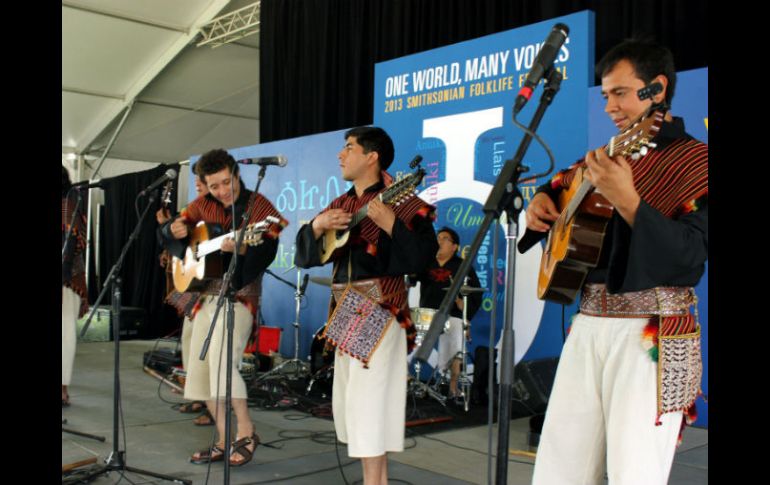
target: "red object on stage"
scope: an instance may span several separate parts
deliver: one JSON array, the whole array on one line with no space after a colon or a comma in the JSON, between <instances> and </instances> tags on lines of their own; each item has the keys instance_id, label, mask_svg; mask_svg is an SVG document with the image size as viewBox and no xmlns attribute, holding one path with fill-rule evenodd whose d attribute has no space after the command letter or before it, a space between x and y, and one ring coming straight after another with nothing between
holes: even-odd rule
<instances>
[{"instance_id":1,"label":"red object on stage","mask_svg":"<svg viewBox=\"0 0 770 485\"><path fill-rule=\"evenodd\" d=\"M258 352L265 355L270 355L271 352L278 352L282 328L278 327L261 326L259 329L258 340Z\"/></svg>"}]
</instances>

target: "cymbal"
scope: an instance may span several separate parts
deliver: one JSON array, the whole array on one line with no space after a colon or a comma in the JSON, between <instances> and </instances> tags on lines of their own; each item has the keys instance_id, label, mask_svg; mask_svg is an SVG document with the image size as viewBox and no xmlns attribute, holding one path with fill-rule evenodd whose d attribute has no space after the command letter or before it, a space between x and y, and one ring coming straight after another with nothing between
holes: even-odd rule
<instances>
[{"instance_id":1,"label":"cymbal","mask_svg":"<svg viewBox=\"0 0 770 485\"><path fill-rule=\"evenodd\" d=\"M485 288L480 288L464 285L460 287L459 291L460 295L467 295L473 293L483 293L488 290ZM448 291L449 287L443 289L444 291Z\"/></svg>"},{"instance_id":2,"label":"cymbal","mask_svg":"<svg viewBox=\"0 0 770 485\"><path fill-rule=\"evenodd\" d=\"M310 276L309 279L311 282L324 286L331 287L332 281L332 279L327 277L322 277Z\"/></svg>"}]
</instances>

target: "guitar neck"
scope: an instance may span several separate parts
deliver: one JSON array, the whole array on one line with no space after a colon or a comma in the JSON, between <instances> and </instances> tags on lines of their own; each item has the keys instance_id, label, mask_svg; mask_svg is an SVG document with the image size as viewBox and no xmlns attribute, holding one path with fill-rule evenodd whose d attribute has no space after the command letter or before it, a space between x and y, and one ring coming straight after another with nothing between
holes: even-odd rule
<instances>
[{"instance_id":1,"label":"guitar neck","mask_svg":"<svg viewBox=\"0 0 770 485\"><path fill-rule=\"evenodd\" d=\"M368 203L365 205L354 214L348 226L348 230L350 230L358 224L367 217L368 207ZM383 199L379 196L380 200Z\"/></svg>"},{"instance_id":2,"label":"guitar neck","mask_svg":"<svg viewBox=\"0 0 770 485\"><path fill-rule=\"evenodd\" d=\"M586 196L590 194L595 187L591 182L584 178L567 206L564 210L566 213L566 220L569 221L577 210L578 206L582 203ZM615 145L615 137L612 137L610 143L603 149L607 155L611 157L615 151L614 147Z\"/></svg>"},{"instance_id":3,"label":"guitar neck","mask_svg":"<svg viewBox=\"0 0 770 485\"><path fill-rule=\"evenodd\" d=\"M576 190L574 195L566 207L563 212L566 221L570 221L587 195L591 193L595 187L587 180L584 179Z\"/></svg>"}]
</instances>

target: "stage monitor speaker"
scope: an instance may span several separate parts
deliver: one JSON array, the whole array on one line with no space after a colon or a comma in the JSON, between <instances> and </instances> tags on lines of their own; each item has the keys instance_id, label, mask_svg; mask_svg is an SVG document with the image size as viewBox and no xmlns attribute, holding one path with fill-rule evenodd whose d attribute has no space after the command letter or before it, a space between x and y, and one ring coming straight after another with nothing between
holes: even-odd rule
<instances>
[{"instance_id":1,"label":"stage monitor speaker","mask_svg":"<svg viewBox=\"0 0 770 485\"><path fill-rule=\"evenodd\" d=\"M120 336L121 340L141 339L145 339L149 337L148 321L146 317L146 313L143 308L133 307L123 307L121 314L121 325ZM100 305L91 321L88 331L82 340L87 342L108 341L113 341L112 326L111 307L108 305ZM80 333L93 307L89 307L88 313L78 320L77 325L78 338L81 338Z\"/></svg>"},{"instance_id":2,"label":"stage monitor speaker","mask_svg":"<svg viewBox=\"0 0 770 485\"><path fill-rule=\"evenodd\" d=\"M146 313L143 308L135 307L122 307L121 311L120 320L121 325L120 332L120 340L143 339L148 338L148 327ZM112 340L112 323L110 320L110 340Z\"/></svg>"},{"instance_id":3,"label":"stage monitor speaker","mask_svg":"<svg viewBox=\"0 0 770 485\"><path fill-rule=\"evenodd\" d=\"M519 363L515 368L514 375L514 382L512 388L512 395L514 402L524 408L523 412L528 415L541 414L545 412L553 384L558 363L558 357L538 359Z\"/></svg>"}]
</instances>

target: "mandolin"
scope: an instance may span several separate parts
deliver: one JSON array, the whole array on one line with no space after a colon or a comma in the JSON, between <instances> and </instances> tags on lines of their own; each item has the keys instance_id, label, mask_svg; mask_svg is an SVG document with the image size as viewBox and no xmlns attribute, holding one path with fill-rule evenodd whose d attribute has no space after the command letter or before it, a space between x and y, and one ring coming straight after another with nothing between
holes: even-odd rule
<instances>
[{"instance_id":1,"label":"mandolin","mask_svg":"<svg viewBox=\"0 0 770 485\"><path fill-rule=\"evenodd\" d=\"M326 231L322 237L319 246L320 259L322 263L327 263L336 249L343 247L347 243L351 230L358 224L367 217L368 203L358 211L353 216L346 230L339 230L331 229ZM376 197L385 204L396 205L414 195L416 187L420 184L425 174L424 169L418 168L415 172L411 173L389 187Z\"/></svg>"}]
</instances>

